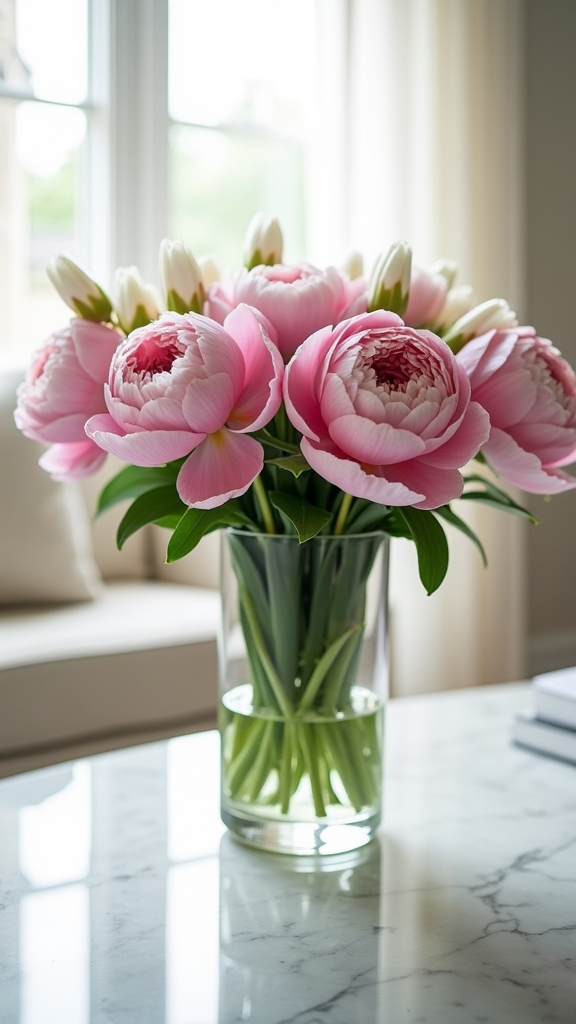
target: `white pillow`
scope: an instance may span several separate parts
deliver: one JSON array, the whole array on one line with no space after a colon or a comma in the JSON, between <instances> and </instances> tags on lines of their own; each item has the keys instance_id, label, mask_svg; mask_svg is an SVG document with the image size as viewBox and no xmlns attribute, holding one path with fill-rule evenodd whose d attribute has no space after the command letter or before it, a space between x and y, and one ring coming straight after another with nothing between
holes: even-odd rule
<instances>
[{"instance_id":1,"label":"white pillow","mask_svg":"<svg viewBox=\"0 0 576 1024\"><path fill-rule=\"evenodd\" d=\"M102 587L101 577L93 557L89 518L77 484L56 482L37 464L45 447L21 434L15 424L13 416L16 400L16 388L23 376L22 371L9 370L0 373L0 603L65 602L87 600L97 596Z\"/></svg>"}]
</instances>

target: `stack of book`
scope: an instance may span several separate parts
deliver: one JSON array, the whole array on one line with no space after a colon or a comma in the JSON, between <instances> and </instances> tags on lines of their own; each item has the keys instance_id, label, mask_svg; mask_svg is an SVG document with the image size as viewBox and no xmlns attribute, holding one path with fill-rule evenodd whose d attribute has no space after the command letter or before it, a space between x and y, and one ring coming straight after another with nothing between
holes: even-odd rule
<instances>
[{"instance_id":1,"label":"stack of book","mask_svg":"<svg viewBox=\"0 0 576 1024\"><path fill-rule=\"evenodd\" d=\"M576 667L535 676L533 682L534 712L525 712L518 715L513 728L513 739L518 744L576 764Z\"/></svg>"}]
</instances>

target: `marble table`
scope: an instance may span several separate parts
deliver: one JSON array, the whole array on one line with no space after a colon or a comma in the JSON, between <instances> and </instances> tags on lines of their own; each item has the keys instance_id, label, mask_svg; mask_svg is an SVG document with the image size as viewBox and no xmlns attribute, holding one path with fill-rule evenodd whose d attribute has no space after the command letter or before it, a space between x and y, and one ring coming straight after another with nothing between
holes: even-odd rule
<instances>
[{"instance_id":1,"label":"marble table","mask_svg":"<svg viewBox=\"0 0 576 1024\"><path fill-rule=\"evenodd\" d=\"M355 854L303 859L270 855L240 846L225 834L217 816L217 735L205 733L88 758L0 782L0 1024L330 1024L432 1024L576 1022L576 768L512 747L509 737L512 715L528 703L527 687L513 685L393 701L389 707L385 823L379 839Z\"/></svg>"}]
</instances>

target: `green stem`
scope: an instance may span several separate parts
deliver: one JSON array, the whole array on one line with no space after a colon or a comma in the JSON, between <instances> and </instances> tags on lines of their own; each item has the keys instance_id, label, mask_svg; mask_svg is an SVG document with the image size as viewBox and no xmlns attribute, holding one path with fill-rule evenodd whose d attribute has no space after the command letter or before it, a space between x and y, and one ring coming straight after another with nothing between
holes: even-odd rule
<instances>
[{"instance_id":1,"label":"green stem","mask_svg":"<svg viewBox=\"0 0 576 1024\"><path fill-rule=\"evenodd\" d=\"M360 792L360 780L356 777L353 766L351 765L349 755L341 733L342 722L337 721L327 724L325 735L327 741L330 746L335 767L350 802L356 811L360 811L363 804L362 796Z\"/></svg>"},{"instance_id":2,"label":"green stem","mask_svg":"<svg viewBox=\"0 0 576 1024\"><path fill-rule=\"evenodd\" d=\"M281 814L288 814L291 792L291 775L293 751L292 730L291 723L285 721L284 726L283 742L279 777L279 787L281 810Z\"/></svg>"},{"instance_id":3,"label":"green stem","mask_svg":"<svg viewBox=\"0 0 576 1024\"><path fill-rule=\"evenodd\" d=\"M261 734L266 724L261 720L251 720L255 723L240 753L233 763L229 766L227 781L231 798L235 798L239 789L253 765L254 758L261 744Z\"/></svg>"},{"instance_id":4,"label":"green stem","mask_svg":"<svg viewBox=\"0 0 576 1024\"><path fill-rule=\"evenodd\" d=\"M253 436L262 443L277 448L282 451L292 454L301 454L300 446L278 438L269 433L266 429L263 429L254 433Z\"/></svg>"},{"instance_id":5,"label":"green stem","mask_svg":"<svg viewBox=\"0 0 576 1024\"><path fill-rule=\"evenodd\" d=\"M278 434L279 434L281 439L285 439L287 425L288 421L284 404L282 403L274 419L274 424Z\"/></svg>"},{"instance_id":6,"label":"green stem","mask_svg":"<svg viewBox=\"0 0 576 1024\"><path fill-rule=\"evenodd\" d=\"M316 667L306 687L302 696L298 711L301 714L310 708L329 669L343 648L353 635L361 629L361 625L355 625L335 640L321 658Z\"/></svg>"},{"instance_id":7,"label":"green stem","mask_svg":"<svg viewBox=\"0 0 576 1024\"><path fill-rule=\"evenodd\" d=\"M340 694L351 664L363 638L363 626L359 624L345 634L347 649L339 650L340 657L330 680L323 693L322 706L325 711L329 713L341 707Z\"/></svg>"},{"instance_id":8,"label":"green stem","mask_svg":"<svg viewBox=\"0 0 576 1024\"><path fill-rule=\"evenodd\" d=\"M313 725L302 725L299 729L299 738L306 768L309 776L314 804L315 812L318 817L326 817L326 812L322 790L321 780L318 767L318 761L315 738L315 733Z\"/></svg>"},{"instance_id":9,"label":"green stem","mask_svg":"<svg viewBox=\"0 0 576 1024\"><path fill-rule=\"evenodd\" d=\"M350 493L345 493L339 511L334 529L334 535L337 536L342 535L348 514L354 497Z\"/></svg>"},{"instance_id":10,"label":"green stem","mask_svg":"<svg viewBox=\"0 0 576 1024\"><path fill-rule=\"evenodd\" d=\"M274 722L267 722L263 733L259 750L254 761L248 794L251 803L256 801L266 781L268 774L269 749L271 743L274 726Z\"/></svg>"},{"instance_id":11,"label":"green stem","mask_svg":"<svg viewBox=\"0 0 576 1024\"><path fill-rule=\"evenodd\" d=\"M280 709L285 718L290 719L294 716L290 705L286 698L282 683L270 658L266 649L258 621L249 592L241 587L240 592L251 634L258 655Z\"/></svg>"},{"instance_id":12,"label":"green stem","mask_svg":"<svg viewBox=\"0 0 576 1024\"><path fill-rule=\"evenodd\" d=\"M253 485L262 514L267 534L276 534L276 529L273 515L266 491L259 475L253 480Z\"/></svg>"}]
</instances>

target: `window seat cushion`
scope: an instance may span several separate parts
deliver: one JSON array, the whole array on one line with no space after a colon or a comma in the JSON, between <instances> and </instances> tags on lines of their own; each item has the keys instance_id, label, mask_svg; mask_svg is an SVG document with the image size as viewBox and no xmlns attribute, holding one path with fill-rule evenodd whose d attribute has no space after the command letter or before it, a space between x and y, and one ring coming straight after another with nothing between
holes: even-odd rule
<instances>
[{"instance_id":1,"label":"window seat cushion","mask_svg":"<svg viewBox=\"0 0 576 1024\"><path fill-rule=\"evenodd\" d=\"M63 606L11 609L0 612L0 755L112 733L183 721L216 721L216 640L221 604L217 591L155 581L109 583L93 602Z\"/></svg>"}]
</instances>

